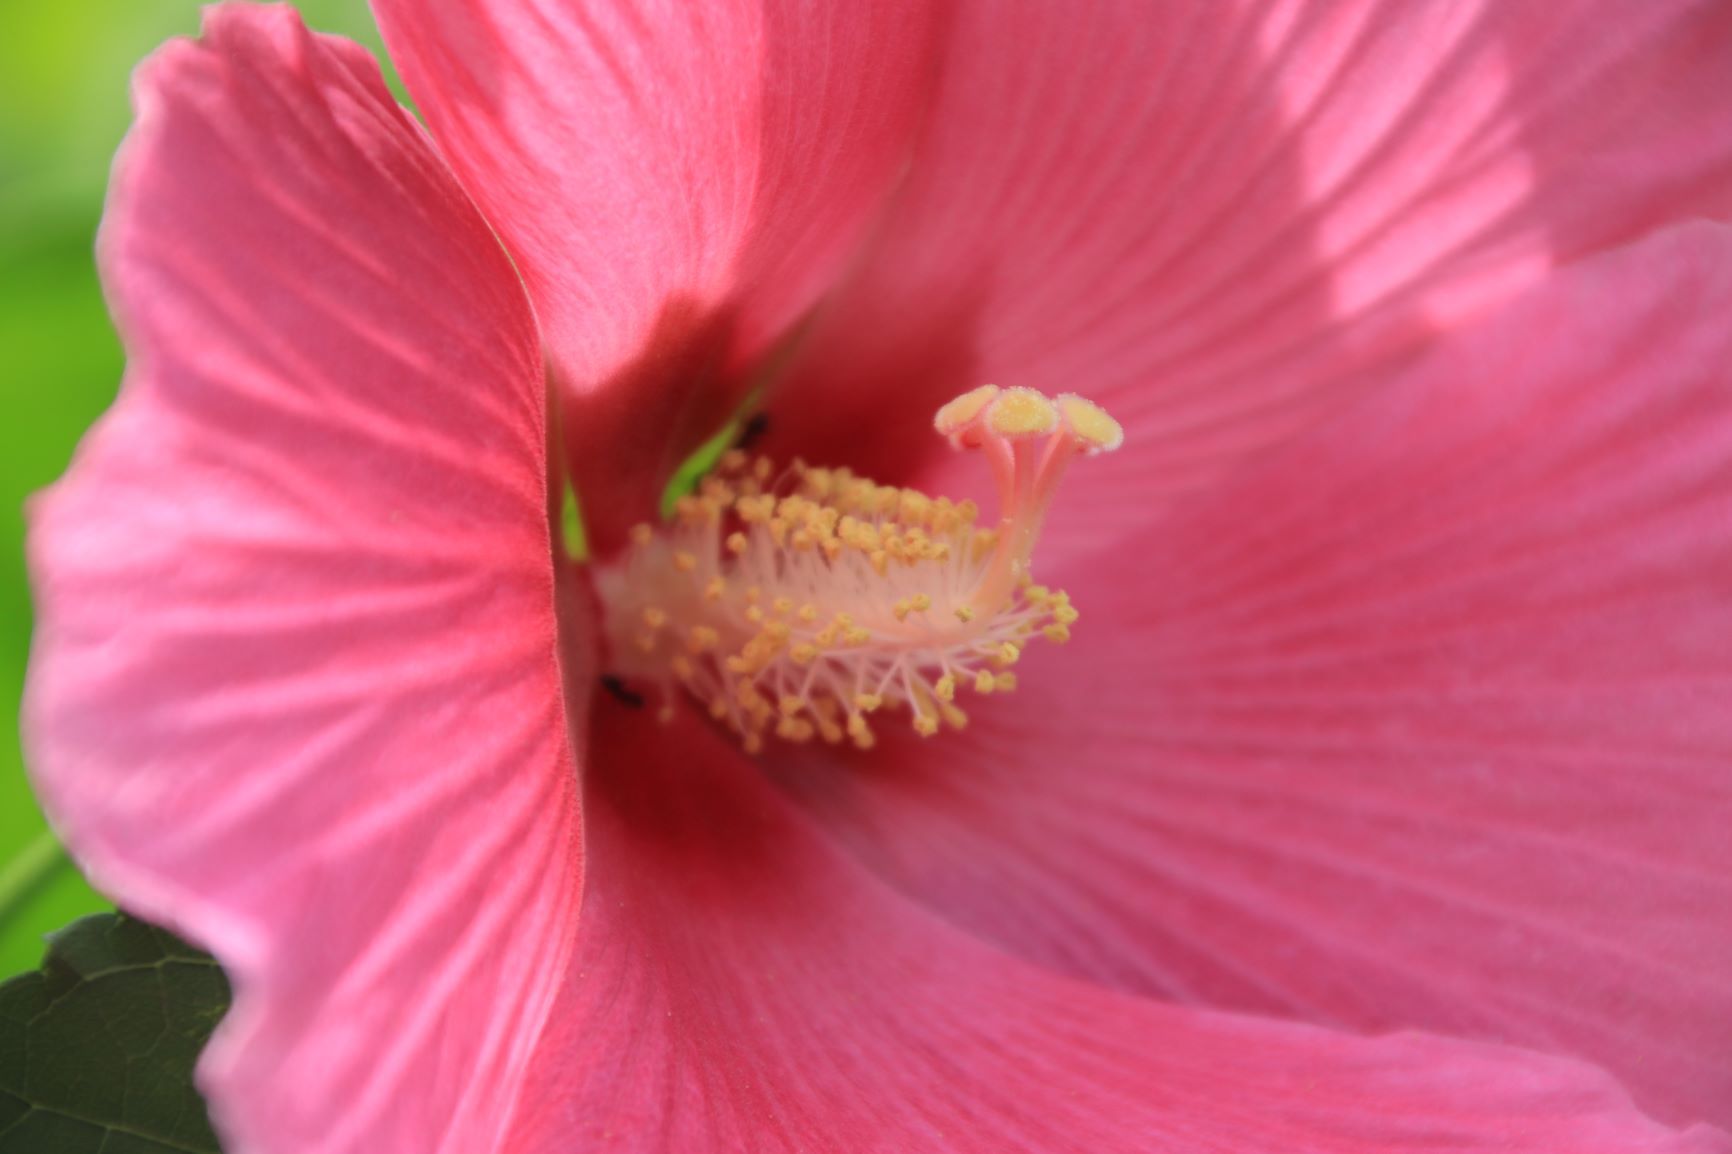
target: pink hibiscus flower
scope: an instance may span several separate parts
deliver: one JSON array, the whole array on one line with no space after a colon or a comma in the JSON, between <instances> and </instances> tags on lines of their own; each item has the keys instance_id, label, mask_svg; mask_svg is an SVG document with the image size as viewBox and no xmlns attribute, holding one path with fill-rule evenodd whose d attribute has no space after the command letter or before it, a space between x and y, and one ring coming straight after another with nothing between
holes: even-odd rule
<instances>
[{"instance_id":1,"label":"pink hibiscus flower","mask_svg":"<svg viewBox=\"0 0 1732 1154\"><path fill-rule=\"evenodd\" d=\"M239 991L200 1074L232 1154L568 1154L572 1151L1727 1151L1732 1120L1732 369L1732 4L1677 0L846 4L377 0L378 16L431 133L398 108L356 46L306 33L290 10L222 6L140 74L138 124L118 163L99 255L132 362L121 399L34 514L32 561L42 608L25 721L40 790L70 844L109 893L212 948ZM931 434L938 405L987 381L1090 396L1124 422L1126 449L1072 467L1033 562L1083 613L1069 645L1031 648L1014 695L968 698L972 724L929 740L884 723L873 749L771 738L757 758L681 694L669 723L596 691L625 612L556 548L548 510L575 477L598 558L615 563L675 464L757 388L772 420L762 450L958 497L979 493L988 470Z\"/></svg>"}]
</instances>

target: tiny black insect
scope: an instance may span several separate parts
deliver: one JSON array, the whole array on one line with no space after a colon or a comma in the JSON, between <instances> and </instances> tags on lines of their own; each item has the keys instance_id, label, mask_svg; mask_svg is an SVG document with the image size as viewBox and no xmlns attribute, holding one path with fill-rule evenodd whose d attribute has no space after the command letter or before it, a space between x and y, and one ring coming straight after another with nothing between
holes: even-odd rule
<instances>
[{"instance_id":1,"label":"tiny black insect","mask_svg":"<svg viewBox=\"0 0 1732 1154\"><path fill-rule=\"evenodd\" d=\"M600 679L601 686L620 702L631 709L641 709L646 701L641 694L627 687L623 680L616 675L604 674Z\"/></svg>"},{"instance_id":2,"label":"tiny black insect","mask_svg":"<svg viewBox=\"0 0 1732 1154\"><path fill-rule=\"evenodd\" d=\"M741 450L748 450L766 434L770 425L770 418L767 412L757 411L748 417L735 440L734 448Z\"/></svg>"}]
</instances>

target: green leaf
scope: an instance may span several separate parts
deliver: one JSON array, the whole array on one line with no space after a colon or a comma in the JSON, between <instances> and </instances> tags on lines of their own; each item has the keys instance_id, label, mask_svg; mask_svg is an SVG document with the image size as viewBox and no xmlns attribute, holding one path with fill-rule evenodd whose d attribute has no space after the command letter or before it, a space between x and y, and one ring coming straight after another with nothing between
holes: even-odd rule
<instances>
[{"instance_id":1,"label":"green leaf","mask_svg":"<svg viewBox=\"0 0 1732 1154\"><path fill-rule=\"evenodd\" d=\"M229 983L214 960L161 930L120 913L89 916L52 935L42 970L0 984L0 1154L219 1154L220 1149L192 1080L193 1064L230 1003Z\"/></svg>"}]
</instances>

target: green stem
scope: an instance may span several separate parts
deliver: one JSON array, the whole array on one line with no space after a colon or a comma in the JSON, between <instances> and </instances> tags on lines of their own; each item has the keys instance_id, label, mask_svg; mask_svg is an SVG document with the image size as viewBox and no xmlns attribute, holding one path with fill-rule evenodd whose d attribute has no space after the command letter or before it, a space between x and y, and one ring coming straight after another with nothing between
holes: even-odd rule
<instances>
[{"instance_id":1,"label":"green stem","mask_svg":"<svg viewBox=\"0 0 1732 1154\"><path fill-rule=\"evenodd\" d=\"M10 922L26 902L59 870L70 866L70 859L53 833L45 829L18 854L0 870L0 928Z\"/></svg>"}]
</instances>

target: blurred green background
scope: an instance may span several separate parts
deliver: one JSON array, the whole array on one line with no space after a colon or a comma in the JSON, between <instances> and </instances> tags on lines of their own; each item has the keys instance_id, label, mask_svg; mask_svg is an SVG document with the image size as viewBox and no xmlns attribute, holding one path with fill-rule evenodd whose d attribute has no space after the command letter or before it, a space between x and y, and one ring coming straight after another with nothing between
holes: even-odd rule
<instances>
[{"instance_id":1,"label":"blurred green background","mask_svg":"<svg viewBox=\"0 0 1732 1154\"><path fill-rule=\"evenodd\" d=\"M0 542L0 688L6 704L0 726L0 977L38 965L44 933L108 903L89 889L49 838L25 776L16 727L32 619L22 553L24 500L62 472L82 432L111 401L124 367L122 354L107 318L91 255L111 157L130 120L128 81L133 66L166 38L197 32L198 0L105 0L74 4L56 0L0 0L0 365ZM313 27L354 37L379 53L379 42L364 0L304 0L296 5Z\"/></svg>"}]
</instances>

